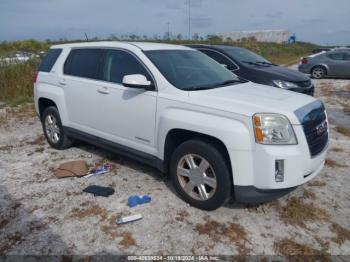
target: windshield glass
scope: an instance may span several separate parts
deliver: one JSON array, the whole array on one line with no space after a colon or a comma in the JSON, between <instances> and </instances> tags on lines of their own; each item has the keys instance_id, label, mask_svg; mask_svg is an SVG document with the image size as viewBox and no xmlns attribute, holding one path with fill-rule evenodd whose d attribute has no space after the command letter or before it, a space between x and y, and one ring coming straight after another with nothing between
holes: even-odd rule
<instances>
[{"instance_id":1,"label":"windshield glass","mask_svg":"<svg viewBox=\"0 0 350 262\"><path fill-rule=\"evenodd\" d=\"M169 82L177 88L188 91L215 88L241 82L237 76L212 59L198 51L194 50L154 50L150 51L144 51L147 56Z\"/></svg>"},{"instance_id":2,"label":"windshield glass","mask_svg":"<svg viewBox=\"0 0 350 262\"><path fill-rule=\"evenodd\" d=\"M271 62L264 58L248 50L242 48L239 48L235 49L228 49L224 51L229 54L233 59L237 60L242 63L251 64L273 65Z\"/></svg>"}]
</instances>

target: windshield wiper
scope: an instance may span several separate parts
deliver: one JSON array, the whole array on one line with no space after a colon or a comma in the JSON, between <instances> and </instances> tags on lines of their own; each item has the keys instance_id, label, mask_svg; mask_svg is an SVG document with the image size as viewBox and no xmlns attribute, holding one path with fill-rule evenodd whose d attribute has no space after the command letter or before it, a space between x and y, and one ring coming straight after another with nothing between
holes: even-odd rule
<instances>
[{"instance_id":1,"label":"windshield wiper","mask_svg":"<svg viewBox=\"0 0 350 262\"><path fill-rule=\"evenodd\" d=\"M249 61L241 61L241 62L253 65L260 65L258 63Z\"/></svg>"},{"instance_id":2,"label":"windshield wiper","mask_svg":"<svg viewBox=\"0 0 350 262\"><path fill-rule=\"evenodd\" d=\"M275 66L277 65L269 62L261 61L259 61L254 62L260 64L271 65Z\"/></svg>"},{"instance_id":3,"label":"windshield wiper","mask_svg":"<svg viewBox=\"0 0 350 262\"><path fill-rule=\"evenodd\" d=\"M215 84L211 85L203 86L191 86L186 88L187 91L191 91L196 90L194 91L200 90L204 90L211 89L219 87L221 87L236 83L244 83L245 81L237 79L233 79L229 80Z\"/></svg>"},{"instance_id":4,"label":"windshield wiper","mask_svg":"<svg viewBox=\"0 0 350 262\"><path fill-rule=\"evenodd\" d=\"M256 62L248 61L241 61L241 62L253 65L263 66L266 65L274 65L275 67L275 64L269 63L270 62L260 61L254 61Z\"/></svg>"},{"instance_id":5,"label":"windshield wiper","mask_svg":"<svg viewBox=\"0 0 350 262\"><path fill-rule=\"evenodd\" d=\"M229 80L213 85L213 87L219 87L228 85L236 83L243 83L243 81L238 79L231 79L233 80Z\"/></svg>"}]
</instances>

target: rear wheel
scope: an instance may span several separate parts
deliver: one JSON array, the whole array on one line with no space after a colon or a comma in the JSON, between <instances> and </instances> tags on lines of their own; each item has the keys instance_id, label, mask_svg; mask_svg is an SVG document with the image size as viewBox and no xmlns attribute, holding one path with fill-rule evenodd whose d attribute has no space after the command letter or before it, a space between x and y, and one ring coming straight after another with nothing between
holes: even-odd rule
<instances>
[{"instance_id":1,"label":"rear wheel","mask_svg":"<svg viewBox=\"0 0 350 262\"><path fill-rule=\"evenodd\" d=\"M44 134L48 142L53 148L61 150L64 149L69 148L72 144L72 140L67 137L63 129L59 113L56 107L51 106L45 109L42 116L42 123Z\"/></svg>"},{"instance_id":2,"label":"rear wheel","mask_svg":"<svg viewBox=\"0 0 350 262\"><path fill-rule=\"evenodd\" d=\"M312 77L316 79L320 79L324 77L326 75L326 71L324 67L320 66L316 66L318 67L314 67L311 72Z\"/></svg>"},{"instance_id":3,"label":"rear wheel","mask_svg":"<svg viewBox=\"0 0 350 262\"><path fill-rule=\"evenodd\" d=\"M232 184L229 171L222 155L216 147L208 143L196 140L192 140L183 143L176 149L171 159L170 168L170 173L175 189L184 200L195 207L206 210L213 210L219 207L228 200L231 192Z\"/></svg>"}]
</instances>

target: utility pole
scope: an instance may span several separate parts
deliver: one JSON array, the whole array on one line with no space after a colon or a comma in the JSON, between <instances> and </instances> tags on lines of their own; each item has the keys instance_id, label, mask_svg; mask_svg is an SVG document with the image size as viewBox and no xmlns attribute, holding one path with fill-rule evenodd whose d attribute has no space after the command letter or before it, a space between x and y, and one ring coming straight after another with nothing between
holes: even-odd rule
<instances>
[{"instance_id":1,"label":"utility pole","mask_svg":"<svg viewBox=\"0 0 350 262\"><path fill-rule=\"evenodd\" d=\"M188 22L188 39L191 40L191 0L188 0L188 15L189 13Z\"/></svg>"},{"instance_id":2,"label":"utility pole","mask_svg":"<svg viewBox=\"0 0 350 262\"><path fill-rule=\"evenodd\" d=\"M170 22L167 22L167 29L168 29L167 33L168 37L168 41L170 41Z\"/></svg>"}]
</instances>

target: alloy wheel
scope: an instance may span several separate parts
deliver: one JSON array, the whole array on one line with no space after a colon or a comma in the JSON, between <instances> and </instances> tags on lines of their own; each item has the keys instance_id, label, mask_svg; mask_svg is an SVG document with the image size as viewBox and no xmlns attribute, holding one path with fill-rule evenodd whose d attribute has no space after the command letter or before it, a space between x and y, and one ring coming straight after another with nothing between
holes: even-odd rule
<instances>
[{"instance_id":1,"label":"alloy wheel","mask_svg":"<svg viewBox=\"0 0 350 262\"><path fill-rule=\"evenodd\" d=\"M313 69L312 74L313 77L317 79L322 78L324 75L324 69L320 67Z\"/></svg>"},{"instance_id":2,"label":"alloy wheel","mask_svg":"<svg viewBox=\"0 0 350 262\"><path fill-rule=\"evenodd\" d=\"M50 141L51 142L55 144L59 142L60 138L60 130L58 125L57 120L53 115L50 114L46 116L45 121L45 129L47 136Z\"/></svg>"},{"instance_id":3,"label":"alloy wheel","mask_svg":"<svg viewBox=\"0 0 350 262\"><path fill-rule=\"evenodd\" d=\"M177 168L177 178L181 186L185 193L196 200L205 201L211 198L214 194L216 190L217 186L217 179L214 170L208 161L204 158L198 155L194 154L187 154L182 157L178 163Z\"/></svg>"}]
</instances>

